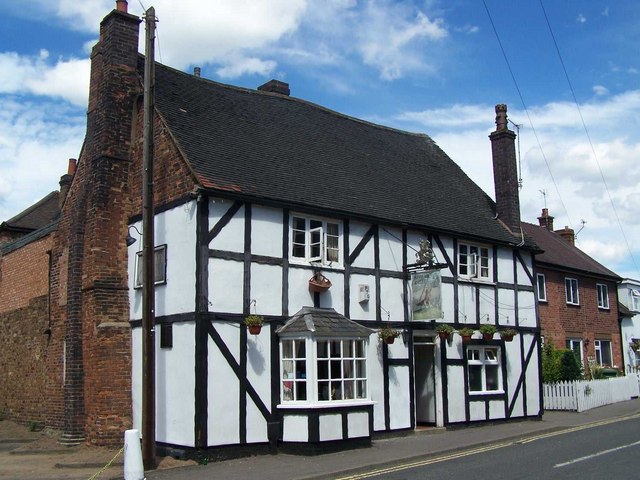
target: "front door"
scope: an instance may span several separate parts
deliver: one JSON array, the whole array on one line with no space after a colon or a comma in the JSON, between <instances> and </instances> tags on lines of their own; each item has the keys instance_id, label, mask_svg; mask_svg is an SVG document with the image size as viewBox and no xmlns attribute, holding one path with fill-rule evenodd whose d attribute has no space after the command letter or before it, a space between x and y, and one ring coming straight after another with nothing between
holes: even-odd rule
<instances>
[{"instance_id":1,"label":"front door","mask_svg":"<svg viewBox=\"0 0 640 480\"><path fill-rule=\"evenodd\" d=\"M415 383L416 424L421 425L436 425L436 420L435 378L434 371L434 354L435 348L431 337L416 337L414 341Z\"/></svg>"}]
</instances>

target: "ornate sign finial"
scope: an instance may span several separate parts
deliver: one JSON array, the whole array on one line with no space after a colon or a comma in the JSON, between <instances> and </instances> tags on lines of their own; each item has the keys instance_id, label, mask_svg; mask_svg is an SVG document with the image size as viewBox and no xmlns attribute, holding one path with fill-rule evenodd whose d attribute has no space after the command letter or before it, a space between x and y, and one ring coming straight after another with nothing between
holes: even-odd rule
<instances>
[{"instance_id":1,"label":"ornate sign finial","mask_svg":"<svg viewBox=\"0 0 640 480\"><path fill-rule=\"evenodd\" d=\"M424 239L419 241L420 250L416 254L416 263L420 265L429 264L427 265L432 265L434 261L435 257L431 244L428 240Z\"/></svg>"}]
</instances>

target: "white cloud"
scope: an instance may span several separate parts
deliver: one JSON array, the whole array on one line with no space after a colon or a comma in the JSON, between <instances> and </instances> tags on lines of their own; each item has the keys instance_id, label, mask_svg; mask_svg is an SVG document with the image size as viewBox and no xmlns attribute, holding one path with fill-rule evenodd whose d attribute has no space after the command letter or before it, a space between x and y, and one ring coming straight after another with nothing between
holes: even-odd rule
<instances>
[{"instance_id":1,"label":"white cloud","mask_svg":"<svg viewBox=\"0 0 640 480\"><path fill-rule=\"evenodd\" d=\"M578 23L586 23L587 21L586 17L582 14L579 14L576 20Z\"/></svg>"},{"instance_id":2,"label":"white cloud","mask_svg":"<svg viewBox=\"0 0 640 480\"><path fill-rule=\"evenodd\" d=\"M264 76L270 74L275 69L277 65L275 61L264 61L257 58L233 58L229 65L220 68L215 72L222 78L235 78L245 74L259 74Z\"/></svg>"},{"instance_id":3,"label":"white cloud","mask_svg":"<svg viewBox=\"0 0 640 480\"><path fill-rule=\"evenodd\" d=\"M87 105L89 74L90 67L88 59L60 59L55 63L51 62L47 51L43 49L38 57L21 56L14 52L0 53L0 94L27 94L54 97L60 98L79 106Z\"/></svg>"},{"instance_id":4,"label":"white cloud","mask_svg":"<svg viewBox=\"0 0 640 480\"><path fill-rule=\"evenodd\" d=\"M609 94L609 90L605 87L601 85L595 85L592 89L595 94L599 96L603 95L607 95Z\"/></svg>"},{"instance_id":5,"label":"white cloud","mask_svg":"<svg viewBox=\"0 0 640 480\"><path fill-rule=\"evenodd\" d=\"M2 176L0 183L0 220L7 220L48 193L59 188L58 181L61 175L66 173L67 159L78 157L85 129L84 120L81 109L72 109L58 103L35 104L16 101L6 98L0 98L0 169Z\"/></svg>"}]
</instances>

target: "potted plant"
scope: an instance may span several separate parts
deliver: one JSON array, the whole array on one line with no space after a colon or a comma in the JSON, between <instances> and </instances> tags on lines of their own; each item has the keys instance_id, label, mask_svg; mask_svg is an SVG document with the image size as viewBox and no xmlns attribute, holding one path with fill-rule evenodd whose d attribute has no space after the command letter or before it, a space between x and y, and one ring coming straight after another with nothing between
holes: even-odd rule
<instances>
[{"instance_id":1,"label":"potted plant","mask_svg":"<svg viewBox=\"0 0 640 480\"><path fill-rule=\"evenodd\" d=\"M497 330L495 326L490 324L483 324L479 329L482 335L483 335L483 339L487 341L493 339L493 337Z\"/></svg>"},{"instance_id":2,"label":"potted plant","mask_svg":"<svg viewBox=\"0 0 640 480\"><path fill-rule=\"evenodd\" d=\"M517 330L509 328L507 328L499 331L500 337L506 342L510 342L512 341L514 336L518 334Z\"/></svg>"},{"instance_id":3,"label":"potted plant","mask_svg":"<svg viewBox=\"0 0 640 480\"><path fill-rule=\"evenodd\" d=\"M262 326L264 322L263 316L252 314L254 315L249 315L245 318L244 322L248 329L250 334L254 335L258 335L261 331Z\"/></svg>"},{"instance_id":4,"label":"potted plant","mask_svg":"<svg viewBox=\"0 0 640 480\"><path fill-rule=\"evenodd\" d=\"M474 332L474 330L470 328L466 327L461 329L458 332L459 334L462 338L463 343L468 343L470 340Z\"/></svg>"},{"instance_id":5,"label":"potted plant","mask_svg":"<svg viewBox=\"0 0 640 480\"><path fill-rule=\"evenodd\" d=\"M439 338L444 339L442 340L447 340L454 331L453 327L451 325L445 324L440 324L435 329L438 334Z\"/></svg>"},{"instance_id":6,"label":"potted plant","mask_svg":"<svg viewBox=\"0 0 640 480\"><path fill-rule=\"evenodd\" d=\"M395 340L400 334L398 330L387 327L382 327L378 332L378 336L380 340L387 344L393 344Z\"/></svg>"}]
</instances>

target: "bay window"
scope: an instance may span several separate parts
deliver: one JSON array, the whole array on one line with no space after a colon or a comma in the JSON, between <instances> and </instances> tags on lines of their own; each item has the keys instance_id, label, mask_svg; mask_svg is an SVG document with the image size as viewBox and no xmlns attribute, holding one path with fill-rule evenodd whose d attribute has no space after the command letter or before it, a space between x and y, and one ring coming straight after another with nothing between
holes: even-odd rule
<instances>
[{"instance_id":1,"label":"bay window","mask_svg":"<svg viewBox=\"0 0 640 480\"><path fill-rule=\"evenodd\" d=\"M280 341L281 373L281 396L283 405L299 403L316 404L336 402L349 402L366 400L368 396L366 353L366 340L353 338L315 338L307 336L306 338L285 338Z\"/></svg>"}]
</instances>

